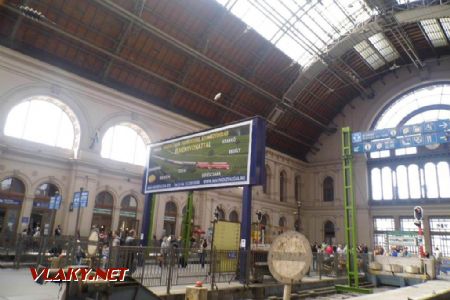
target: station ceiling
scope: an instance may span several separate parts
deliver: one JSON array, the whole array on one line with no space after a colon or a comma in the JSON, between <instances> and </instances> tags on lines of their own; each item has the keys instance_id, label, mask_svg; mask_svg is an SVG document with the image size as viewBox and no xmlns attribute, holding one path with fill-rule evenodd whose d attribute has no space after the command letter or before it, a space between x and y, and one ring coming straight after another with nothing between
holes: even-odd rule
<instances>
[{"instance_id":1,"label":"station ceiling","mask_svg":"<svg viewBox=\"0 0 450 300\"><path fill-rule=\"evenodd\" d=\"M268 4L282 1L255 0L248 3L269 17L278 16L280 37L291 37L301 53L306 53L308 60L295 58L296 51L282 49L279 43L265 36L233 11L240 0L221 1L209 0L79 0L75 1L59 0L2 0L0 4L0 44L151 103L211 126L215 126L258 115L268 120L267 146L303 160L309 152L315 153L321 145L317 141L321 133L338 134L333 119L357 96L368 101L376 95L370 85L402 67L424 69L428 60L442 59L450 53L450 1L354 0L292 1L295 14L280 17L276 9ZM353 25L350 30L342 32L343 25L325 39L305 18L314 19L312 13L324 14L329 4L337 7ZM356 5L368 15L358 23L353 11ZM328 17L328 26L334 26L332 20Z\"/></svg>"}]
</instances>

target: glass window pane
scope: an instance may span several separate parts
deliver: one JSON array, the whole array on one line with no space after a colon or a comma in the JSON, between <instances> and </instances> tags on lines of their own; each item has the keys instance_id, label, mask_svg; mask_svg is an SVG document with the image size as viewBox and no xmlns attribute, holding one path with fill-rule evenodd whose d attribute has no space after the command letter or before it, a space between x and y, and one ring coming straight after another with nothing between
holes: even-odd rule
<instances>
[{"instance_id":1,"label":"glass window pane","mask_svg":"<svg viewBox=\"0 0 450 300\"><path fill-rule=\"evenodd\" d=\"M436 173L436 168L434 163L427 163L424 168L425 172L425 177L426 187L427 197L430 198L436 198L439 196L438 189Z\"/></svg>"},{"instance_id":2,"label":"glass window pane","mask_svg":"<svg viewBox=\"0 0 450 300\"><path fill-rule=\"evenodd\" d=\"M411 198L415 199L419 199L421 196L421 190L419 173L419 169L417 165L409 165L408 168L409 191Z\"/></svg>"},{"instance_id":3,"label":"glass window pane","mask_svg":"<svg viewBox=\"0 0 450 300\"><path fill-rule=\"evenodd\" d=\"M439 186L440 197L442 198L446 198L450 197L450 179L449 164L446 162L439 162L437 165L437 170Z\"/></svg>"},{"instance_id":4,"label":"glass window pane","mask_svg":"<svg viewBox=\"0 0 450 300\"><path fill-rule=\"evenodd\" d=\"M371 170L371 181L372 195L372 199L375 200L381 200L382 198L382 191L381 176L381 172L379 168L375 168Z\"/></svg>"},{"instance_id":5,"label":"glass window pane","mask_svg":"<svg viewBox=\"0 0 450 300\"><path fill-rule=\"evenodd\" d=\"M143 132L136 125L124 123L124 124L117 125L110 128L106 131L103 137L102 142L101 156L107 158L132 164L145 165L147 158L147 148L143 137L136 131Z\"/></svg>"},{"instance_id":6,"label":"glass window pane","mask_svg":"<svg viewBox=\"0 0 450 300\"><path fill-rule=\"evenodd\" d=\"M430 231L437 232L446 232L450 233L450 217L442 217L440 218L430 218Z\"/></svg>"},{"instance_id":7,"label":"glass window pane","mask_svg":"<svg viewBox=\"0 0 450 300\"><path fill-rule=\"evenodd\" d=\"M394 218L374 218L374 231L394 231L395 229L395 227Z\"/></svg>"},{"instance_id":8,"label":"glass window pane","mask_svg":"<svg viewBox=\"0 0 450 300\"><path fill-rule=\"evenodd\" d=\"M66 149L73 149L78 146L75 139L79 140L79 134L75 134L75 128L79 132L79 124L74 115L67 106L58 100L44 96L36 96L17 105L9 112L5 125L4 131L5 135L23 139L39 143ZM73 117L69 118L69 113Z\"/></svg>"},{"instance_id":9,"label":"glass window pane","mask_svg":"<svg viewBox=\"0 0 450 300\"><path fill-rule=\"evenodd\" d=\"M418 231L418 227L415 225L414 224L414 218L406 218L402 217L401 219L400 217L400 230L403 231L414 231L414 232Z\"/></svg>"},{"instance_id":10,"label":"glass window pane","mask_svg":"<svg viewBox=\"0 0 450 300\"><path fill-rule=\"evenodd\" d=\"M392 172L390 168L388 167L384 167L382 170L382 179L383 199L386 200L392 200L393 198L393 189Z\"/></svg>"},{"instance_id":11,"label":"glass window pane","mask_svg":"<svg viewBox=\"0 0 450 300\"><path fill-rule=\"evenodd\" d=\"M407 170L406 166L402 165L401 165L396 168L397 183L398 195L400 199L407 199L409 198L408 185L408 181Z\"/></svg>"}]
</instances>

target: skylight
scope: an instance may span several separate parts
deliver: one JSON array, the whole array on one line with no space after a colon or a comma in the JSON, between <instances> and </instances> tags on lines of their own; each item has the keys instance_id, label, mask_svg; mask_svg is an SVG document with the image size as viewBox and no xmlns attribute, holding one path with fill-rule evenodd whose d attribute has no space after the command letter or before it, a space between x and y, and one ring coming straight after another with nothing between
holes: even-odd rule
<instances>
[{"instance_id":1,"label":"skylight","mask_svg":"<svg viewBox=\"0 0 450 300\"><path fill-rule=\"evenodd\" d=\"M375 51L369 43L369 42L365 40L355 45L355 47L354 48L371 67L376 70L377 69L384 65L384 62L380 55Z\"/></svg>"},{"instance_id":2,"label":"skylight","mask_svg":"<svg viewBox=\"0 0 450 300\"><path fill-rule=\"evenodd\" d=\"M450 18L442 18L441 17L440 22L448 39L450 39Z\"/></svg>"},{"instance_id":3,"label":"skylight","mask_svg":"<svg viewBox=\"0 0 450 300\"><path fill-rule=\"evenodd\" d=\"M443 31L442 30L437 20L435 19L430 19L426 20L420 21L420 23L426 34L428 38L434 47L439 47L446 46L448 43Z\"/></svg>"},{"instance_id":4,"label":"skylight","mask_svg":"<svg viewBox=\"0 0 450 300\"><path fill-rule=\"evenodd\" d=\"M307 67L325 53L328 46L353 29L356 25L368 20L373 12L363 0L324 0L320 1L300 0L216 0L230 11L289 56L303 67Z\"/></svg>"},{"instance_id":5,"label":"skylight","mask_svg":"<svg viewBox=\"0 0 450 300\"><path fill-rule=\"evenodd\" d=\"M378 33L368 38L370 39L369 40L372 44L378 51L386 60L386 61L391 62L398 58L399 56L398 52L396 51L387 39L383 33Z\"/></svg>"}]
</instances>

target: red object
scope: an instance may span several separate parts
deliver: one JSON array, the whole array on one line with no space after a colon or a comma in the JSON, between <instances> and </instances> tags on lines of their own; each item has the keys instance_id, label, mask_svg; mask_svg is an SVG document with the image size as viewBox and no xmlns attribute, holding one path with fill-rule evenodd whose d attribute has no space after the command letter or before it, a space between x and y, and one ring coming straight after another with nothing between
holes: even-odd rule
<instances>
[{"instance_id":1,"label":"red object","mask_svg":"<svg viewBox=\"0 0 450 300\"><path fill-rule=\"evenodd\" d=\"M325 250L326 253L330 255L333 254L333 247L330 245L328 245Z\"/></svg>"},{"instance_id":2,"label":"red object","mask_svg":"<svg viewBox=\"0 0 450 300\"><path fill-rule=\"evenodd\" d=\"M198 281L195 283L195 287L202 287L203 285L202 281Z\"/></svg>"}]
</instances>

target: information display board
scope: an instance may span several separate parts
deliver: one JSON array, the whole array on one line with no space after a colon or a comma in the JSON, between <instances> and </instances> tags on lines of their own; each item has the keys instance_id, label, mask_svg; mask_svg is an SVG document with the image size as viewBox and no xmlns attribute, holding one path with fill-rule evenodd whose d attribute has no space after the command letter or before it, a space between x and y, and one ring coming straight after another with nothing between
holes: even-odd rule
<instances>
[{"instance_id":1,"label":"information display board","mask_svg":"<svg viewBox=\"0 0 450 300\"><path fill-rule=\"evenodd\" d=\"M154 193L228 186L241 186L253 183L260 184L260 179L264 168L265 136L265 125L259 117L249 120L180 137L149 145L150 151L147 165L144 189L144 193Z\"/></svg>"}]
</instances>

